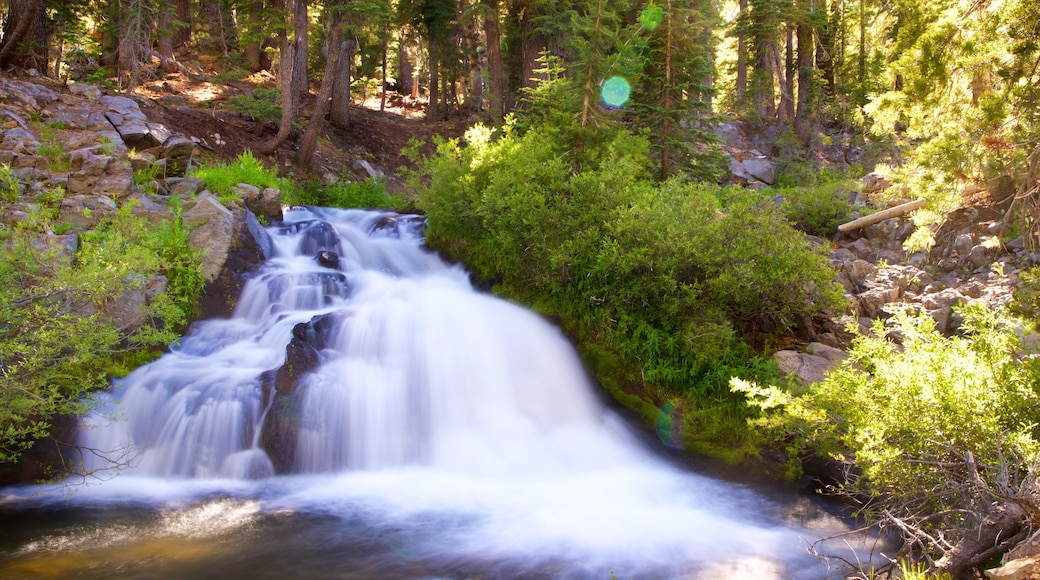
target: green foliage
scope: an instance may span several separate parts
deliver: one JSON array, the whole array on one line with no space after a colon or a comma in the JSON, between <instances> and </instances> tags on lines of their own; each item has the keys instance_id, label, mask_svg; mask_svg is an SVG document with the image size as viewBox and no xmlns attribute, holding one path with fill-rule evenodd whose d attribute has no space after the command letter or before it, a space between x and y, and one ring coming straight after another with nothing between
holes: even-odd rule
<instances>
[{"instance_id":1,"label":"green foliage","mask_svg":"<svg viewBox=\"0 0 1040 580\"><path fill-rule=\"evenodd\" d=\"M266 168L260 160L253 156L252 152L247 150L238 156L236 160L230 163L196 168L191 171L192 176L203 180L208 188L216 193L221 202L226 204L238 201L237 194L232 190L236 185L243 183L262 188L271 187L286 190L291 189L291 184L287 181L279 178L275 169Z\"/></svg>"},{"instance_id":2,"label":"green foliage","mask_svg":"<svg viewBox=\"0 0 1040 580\"><path fill-rule=\"evenodd\" d=\"M1035 266L1021 272L1020 277L1021 282L1016 288L1014 294L1014 300L1010 306L1011 311L1027 320L1035 330L1040 328L1040 267Z\"/></svg>"},{"instance_id":3,"label":"green foliage","mask_svg":"<svg viewBox=\"0 0 1040 580\"><path fill-rule=\"evenodd\" d=\"M260 122L267 124L277 124L281 116L280 88L276 87L271 88L257 87L254 91L254 97L238 94L232 95L228 100L227 106L231 109L247 115Z\"/></svg>"},{"instance_id":4,"label":"green foliage","mask_svg":"<svg viewBox=\"0 0 1040 580\"><path fill-rule=\"evenodd\" d=\"M439 142L437 152L411 180L419 207L428 213L430 244L463 261L481 277L495 282L497 291L557 317L583 339L603 342L625 362L619 367L637 370L624 381L642 384L662 398L682 397L685 417L694 417L705 408L726 409L743 417L726 386L732 372L752 372L757 376L774 376L776 369L756 358L741 338L759 332L781 332L806 316L843 304L826 257L790 226L774 203L760 203L740 190L690 184L678 178L656 184L649 176L648 141L624 131L614 132L612 140L583 150L579 170L556 128L534 126L521 135L507 125L499 134L478 126L466 133L466 148L455 140Z\"/></svg>"},{"instance_id":5,"label":"green foliage","mask_svg":"<svg viewBox=\"0 0 1040 580\"><path fill-rule=\"evenodd\" d=\"M107 387L110 376L126 373L149 354L175 340L202 288L199 256L187 247L187 233L177 219L156 227L133 215L128 205L96 229L81 236L81 247L74 255L55 243L42 243L39 226L44 217L37 215L16 228L3 230L4 243L0 245L0 462L12 462L37 439L49 434L54 417L85 412L91 407L90 392ZM140 290L160 273L170 281L165 291L148 302L143 320L153 322L134 328L118 327L105 308L116 297Z\"/></svg>"},{"instance_id":6,"label":"green foliage","mask_svg":"<svg viewBox=\"0 0 1040 580\"><path fill-rule=\"evenodd\" d=\"M841 178L814 186L778 188L773 188L772 193L783 198L782 212L796 228L809 234L828 238L835 233L839 225L849 220L851 216L850 193L857 185L853 182Z\"/></svg>"},{"instance_id":7,"label":"green foliage","mask_svg":"<svg viewBox=\"0 0 1040 580\"><path fill-rule=\"evenodd\" d=\"M975 477L964 458L970 453L979 467L979 475L994 489L1002 489L1000 477L1016 478L1034 462L1040 450L1034 428L1040 418L1037 389L1040 384L1040 360L1022 344L1015 322L978 304L964 309L963 336L943 337L929 316L900 314L888 330L879 320L869 334L856 337L848 360L824 380L798 395L773 387L762 388L750 382L735 380L732 389L744 393L761 414L755 424L788 450L793 461L812 453L854 463L862 475L850 482L849 492L873 498L866 512L899 506L899 513L916 519L926 530L959 527L960 510L970 507L974 499L969 482ZM952 545L957 539L950 533L945 537ZM901 345L894 344L892 336L901 336Z\"/></svg>"},{"instance_id":8,"label":"green foliage","mask_svg":"<svg viewBox=\"0 0 1040 580\"><path fill-rule=\"evenodd\" d=\"M283 195L283 202L287 204L300 205L313 205L327 207L352 208L393 208L402 205L401 201L392 199L386 190L385 180L371 178L361 182L340 182L330 186L325 185L319 182L309 182L297 187L293 191Z\"/></svg>"},{"instance_id":9,"label":"green foliage","mask_svg":"<svg viewBox=\"0 0 1040 580\"><path fill-rule=\"evenodd\" d=\"M9 203L16 201L20 193L20 185L19 181L15 176L9 163L0 164L0 201Z\"/></svg>"}]
</instances>

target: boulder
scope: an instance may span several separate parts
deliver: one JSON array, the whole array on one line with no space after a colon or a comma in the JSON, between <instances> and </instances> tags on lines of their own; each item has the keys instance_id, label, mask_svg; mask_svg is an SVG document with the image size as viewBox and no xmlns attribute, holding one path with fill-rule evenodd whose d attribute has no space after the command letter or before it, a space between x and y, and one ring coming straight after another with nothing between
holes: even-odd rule
<instances>
[{"instance_id":1,"label":"boulder","mask_svg":"<svg viewBox=\"0 0 1040 580\"><path fill-rule=\"evenodd\" d=\"M230 209L224 206L208 192L203 192L198 198L185 203L182 219L186 226L195 228L189 239L189 244L203 252L203 275L206 282L200 302L200 315L205 318L225 317L231 314L244 286L246 276L273 253L273 243L252 212L237 205Z\"/></svg>"},{"instance_id":2,"label":"boulder","mask_svg":"<svg viewBox=\"0 0 1040 580\"><path fill-rule=\"evenodd\" d=\"M68 84L68 88L71 93L77 95L81 95L85 97L90 101L97 102L101 99L102 93L99 87L76 82Z\"/></svg>"},{"instance_id":3,"label":"boulder","mask_svg":"<svg viewBox=\"0 0 1040 580\"><path fill-rule=\"evenodd\" d=\"M182 176L190 167L194 155L195 143L189 139L183 137L173 136L166 141L163 146L163 158L167 160L167 175L172 176Z\"/></svg>"},{"instance_id":4,"label":"boulder","mask_svg":"<svg viewBox=\"0 0 1040 580\"><path fill-rule=\"evenodd\" d=\"M787 350L779 351L773 354L773 358L777 361L780 372L785 375L794 374L796 382L800 385L804 386L823 381L827 374L837 366L836 354L832 351L840 350L818 343L813 343L820 354Z\"/></svg>"},{"instance_id":5,"label":"boulder","mask_svg":"<svg viewBox=\"0 0 1040 580\"><path fill-rule=\"evenodd\" d=\"M763 156L764 157L755 157L747 159L741 163L744 171L755 179L766 184L772 185L775 181L776 173L775 165L773 161Z\"/></svg>"}]
</instances>

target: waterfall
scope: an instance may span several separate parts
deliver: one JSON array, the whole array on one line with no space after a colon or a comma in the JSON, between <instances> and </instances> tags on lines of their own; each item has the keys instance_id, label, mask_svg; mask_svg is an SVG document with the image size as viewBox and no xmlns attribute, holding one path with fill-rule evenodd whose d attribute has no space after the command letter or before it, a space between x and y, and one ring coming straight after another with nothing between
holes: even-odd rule
<instances>
[{"instance_id":1,"label":"waterfall","mask_svg":"<svg viewBox=\"0 0 1040 580\"><path fill-rule=\"evenodd\" d=\"M611 428L575 353L560 331L526 309L473 290L463 269L448 265L423 249L423 222L417 217L370 211L293 208L283 222L269 227L275 254L247 283L231 318L199 322L168 354L117 382L112 397L120 402L115 421L105 421L113 407L89 419L80 443L94 449L114 449L130 443L136 456L135 474L192 478L268 476L276 471L267 451L278 446L280 472L315 473L421 465L467 470L529 470L553 461L564 465L580 459L582 439L595 440L597 431ZM296 374L287 393L271 378L284 366L301 364L286 353L297 334L295 346L313 353L313 368Z\"/></svg>"},{"instance_id":2,"label":"waterfall","mask_svg":"<svg viewBox=\"0 0 1040 580\"><path fill-rule=\"evenodd\" d=\"M54 501L69 505L133 506L146 512L99 534L95 520L17 549L31 558L49 546L81 546L99 560L91 569L178 576L208 575L268 577L283 574L325 577L350 569L366 570L369 577L606 578L610 577L816 579L830 574L805 549L805 539L846 530L848 526L792 492L782 501L748 486L707 477L668 463L647 449L598 399L574 350L559 330L525 309L473 289L463 268L445 263L424 248L423 220L385 212L307 208L288 210L284 221L268 226L274 255L250 277L230 318L200 321L165 355L116 382L97 410L83 419L79 444L100 451L130 450L131 465L110 481L49 500L34 490L21 499L0 498L0 505ZM124 545L149 551L171 543L168 568L140 567ZM214 560L193 560L184 543L225 554ZM85 457L88 469L107 466Z\"/></svg>"}]
</instances>

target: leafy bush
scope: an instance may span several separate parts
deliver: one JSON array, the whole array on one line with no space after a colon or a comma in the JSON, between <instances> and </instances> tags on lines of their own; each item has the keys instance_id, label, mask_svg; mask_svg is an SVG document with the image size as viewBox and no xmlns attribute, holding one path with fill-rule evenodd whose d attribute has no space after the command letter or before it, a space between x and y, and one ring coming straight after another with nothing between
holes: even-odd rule
<instances>
[{"instance_id":1,"label":"leafy bush","mask_svg":"<svg viewBox=\"0 0 1040 580\"><path fill-rule=\"evenodd\" d=\"M74 256L58 245L38 243L44 217L37 214L13 229L3 230L4 243L0 245L0 463L13 461L37 439L49 435L53 417L84 412L91 406L90 392L107 387L110 376L123 374L176 339L199 295L202 279L199 256L187 247L187 233L177 219L157 227L133 215L128 205L94 231L81 235L81 246ZM149 303L147 317L155 322L135 329L117 328L103 308L112 298L140 288L149 277L164 273L169 281L168 289Z\"/></svg>"},{"instance_id":2,"label":"leafy bush","mask_svg":"<svg viewBox=\"0 0 1040 580\"><path fill-rule=\"evenodd\" d=\"M191 175L204 181L207 187L216 193L222 203L230 203L238 200L233 188L241 182L261 188L271 187L286 190L291 190L291 183L278 177L276 170L267 168L247 150L238 156L234 162L212 166L199 167L192 170Z\"/></svg>"},{"instance_id":3,"label":"leafy bush","mask_svg":"<svg viewBox=\"0 0 1040 580\"><path fill-rule=\"evenodd\" d=\"M288 204L346 208L391 208L401 205L398 201L393 200L386 190L385 181L370 178L362 182L341 182L331 186L327 186L319 182L310 182L297 187L293 192L283 195L283 201Z\"/></svg>"},{"instance_id":4,"label":"leafy bush","mask_svg":"<svg viewBox=\"0 0 1040 580\"><path fill-rule=\"evenodd\" d=\"M965 536L971 537L994 501L1016 494L1016 483L1034 466L1040 447L1034 432L1040 418L1040 360L1022 344L1017 323L978 304L964 309L963 336L945 337L935 329L935 322L928 316L899 315L890 331L878 321L870 334L856 337L848 360L824 380L800 395L735 379L733 384L762 414L755 424L788 450L794 464L810 453L854 464L861 476L852 478L844 492L870 499L863 511L874 522L900 517L912 528L943 538L947 549ZM907 539L929 551L936 560L941 546L923 542L920 536ZM901 344L894 343L892 336L901 336Z\"/></svg>"},{"instance_id":5,"label":"leafy bush","mask_svg":"<svg viewBox=\"0 0 1040 580\"><path fill-rule=\"evenodd\" d=\"M256 87L254 91L254 97L236 94L231 96L228 100L228 107L263 123L278 123L281 117L280 88L270 88Z\"/></svg>"},{"instance_id":6,"label":"leafy bush","mask_svg":"<svg viewBox=\"0 0 1040 580\"><path fill-rule=\"evenodd\" d=\"M853 190L854 184L841 178L812 186L783 188L776 188L772 191L783 198L782 212L800 230L809 234L828 238L837 231L837 227L851 218L851 210L849 192Z\"/></svg>"},{"instance_id":7,"label":"leafy bush","mask_svg":"<svg viewBox=\"0 0 1040 580\"><path fill-rule=\"evenodd\" d=\"M16 201L21 191L20 184L9 163L0 164L0 201L7 202L12 202Z\"/></svg>"},{"instance_id":8,"label":"leafy bush","mask_svg":"<svg viewBox=\"0 0 1040 580\"><path fill-rule=\"evenodd\" d=\"M826 257L788 224L774 204L712 185L696 185L677 179L655 184L648 175L647 140L623 131L581 152L579 166L554 129L533 125L522 136L507 125L499 135L479 126L466 133L466 148L455 140L439 142L437 151L411 179L419 207L428 213L428 243L463 261L481 277L496 284L496 291L557 317L581 340L598 342L624 361L618 368L634 370L620 382L640 388L661 404L676 396L684 401L676 406L689 417L712 407L743 421L739 402L726 388L731 373L751 372L758 376L775 376L775 367L756 358L742 338L758 332L780 332L823 309L840 307L843 300Z\"/></svg>"}]
</instances>

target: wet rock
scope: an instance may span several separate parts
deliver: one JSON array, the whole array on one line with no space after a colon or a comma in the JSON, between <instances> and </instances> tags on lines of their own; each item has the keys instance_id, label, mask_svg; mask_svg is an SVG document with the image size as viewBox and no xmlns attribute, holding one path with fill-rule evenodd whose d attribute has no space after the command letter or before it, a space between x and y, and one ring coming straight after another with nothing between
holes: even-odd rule
<instances>
[{"instance_id":1,"label":"wet rock","mask_svg":"<svg viewBox=\"0 0 1040 580\"><path fill-rule=\"evenodd\" d=\"M283 219L281 203L281 191L275 188L265 188L261 191L258 187L243 183L235 186L234 190L241 198L246 207L255 214L262 217L269 223L277 222Z\"/></svg>"},{"instance_id":2,"label":"wet rock","mask_svg":"<svg viewBox=\"0 0 1040 580\"><path fill-rule=\"evenodd\" d=\"M202 272L206 282L200 302L200 315L205 318L229 316L233 310L248 275L273 253L272 241L267 233L249 210L239 206L230 209L224 206L211 194L205 192L196 199L185 203L182 220L189 227L195 227L189 239L189 244L203 252Z\"/></svg>"},{"instance_id":3,"label":"wet rock","mask_svg":"<svg viewBox=\"0 0 1040 580\"><path fill-rule=\"evenodd\" d=\"M336 252L323 251L318 253L315 259L323 267L334 269L338 269L339 265L339 256Z\"/></svg>"},{"instance_id":4,"label":"wet rock","mask_svg":"<svg viewBox=\"0 0 1040 580\"><path fill-rule=\"evenodd\" d=\"M301 253L315 255L322 251L338 251L340 244L339 236L334 227L323 221L310 221L297 224L293 224L293 227L299 227L303 234L300 244L300 249Z\"/></svg>"}]
</instances>

